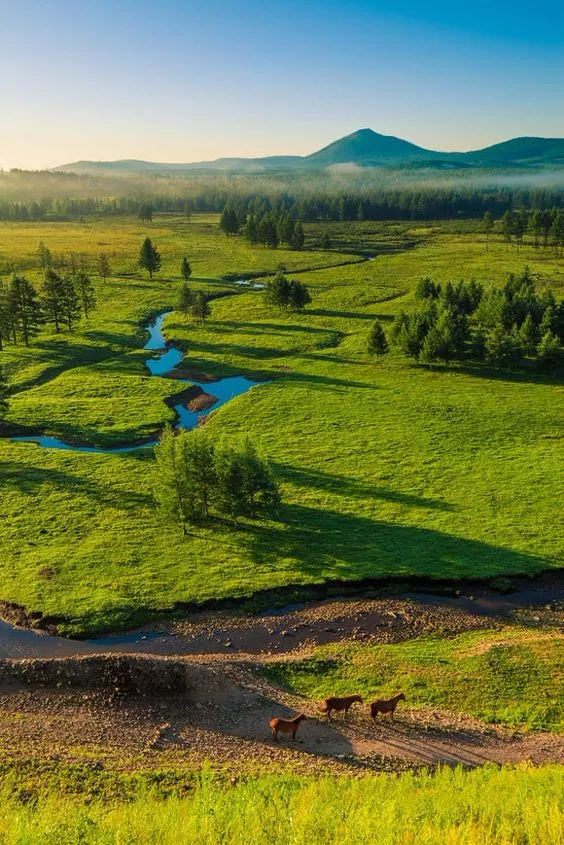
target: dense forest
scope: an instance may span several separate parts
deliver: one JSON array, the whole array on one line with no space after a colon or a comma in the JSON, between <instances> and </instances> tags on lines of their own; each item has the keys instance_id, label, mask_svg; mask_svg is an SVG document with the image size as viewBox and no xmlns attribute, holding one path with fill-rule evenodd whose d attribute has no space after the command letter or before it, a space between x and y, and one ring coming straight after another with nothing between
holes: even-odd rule
<instances>
[{"instance_id":1,"label":"dense forest","mask_svg":"<svg viewBox=\"0 0 564 845\"><path fill-rule=\"evenodd\" d=\"M311 176L279 177L236 175L230 176L200 175L189 178L161 178L91 177L62 173L12 171L0 174L0 220L68 220L90 215L136 215L149 205L154 212L182 213L222 212L226 205L232 206L240 218L250 214L261 216L268 212L289 213L301 221L402 220L478 218L487 212L499 218L508 210L564 207L564 187L534 187L534 179L523 188L518 180L501 175L495 184L473 178L424 178L414 181L401 171L386 171L377 178L369 170L361 177L357 174L349 178L320 174L314 180Z\"/></svg>"}]
</instances>

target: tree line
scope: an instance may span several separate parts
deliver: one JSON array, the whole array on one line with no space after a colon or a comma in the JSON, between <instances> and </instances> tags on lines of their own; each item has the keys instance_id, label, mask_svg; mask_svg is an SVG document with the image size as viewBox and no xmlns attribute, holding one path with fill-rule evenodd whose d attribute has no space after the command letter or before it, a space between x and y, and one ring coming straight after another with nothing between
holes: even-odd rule
<instances>
[{"instance_id":1,"label":"tree line","mask_svg":"<svg viewBox=\"0 0 564 845\"><path fill-rule=\"evenodd\" d=\"M564 342L564 299L557 303L551 290L538 295L530 270L526 268L521 274L509 274L503 288L493 288L487 291L477 281L440 284L429 278L420 279L415 292L417 307L411 314L403 311L393 321L390 336L392 341L403 353L421 363L432 364L440 360L446 365L454 360L467 358L486 362L493 367L517 367L528 357L535 359L538 371L554 373L562 362L561 346Z\"/></svg>"},{"instance_id":2,"label":"tree line","mask_svg":"<svg viewBox=\"0 0 564 845\"><path fill-rule=\"evenodd\" d=\"M158 179L146 179L146 189L137 188L131 195L93 196L45 196L46 188L33 199L13 200L0 196L0 220L29 221L78 219L91 215L135 215L149 223L154 213L175 213L189 217L195 213L221 213L228 206L232 207L240 221L252 215L257 222L270 212L278 216L290 214L293 219L305 222L322 221L456 219L481 219L486 211L499 219L506 211L564 208L564 190L557 188L514 189L489 186L427 187L423 182L420 186L391 188L368 184L371 175L363 176L363 183L344 190L327 177L318 173L316 177L295 177L280 189L280 180L263 178L259 188L252 186L257 182L256 178L212 176L164 181L163 186Z\"/></svg>"},{"instance_id":3,"label":"tree line","mask_svg":"<svg viewBox=\"0 0 564 845\"><path fill-rule=\"evenodd\" d=\"M276 514L281 502L280 492L267 463L259 454L249 437L237 446L223 442L217 444L201 429L176 433L168 427L155 450L157 483L155 493L161 512L165 518L182 528L184 534L188 533L188 525L207 523L213 516L228 517L236 521L241 517L255 518Z\"/></svg>"}]
</instances>

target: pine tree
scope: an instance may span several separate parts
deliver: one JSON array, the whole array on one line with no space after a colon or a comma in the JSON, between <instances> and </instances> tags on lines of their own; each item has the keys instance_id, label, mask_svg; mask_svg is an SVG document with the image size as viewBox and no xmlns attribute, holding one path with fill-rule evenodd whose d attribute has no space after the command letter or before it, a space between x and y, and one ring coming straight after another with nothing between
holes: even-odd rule
<instances>
[{"instance_id":1,"label":"pine tree","mask_svg":"<svg viewBox=\"0 0 564 845\"><path fill-rule=\"evenodd\" d=\"M46 319L54 324L56 333L60 332L60 325L64 318L64 286L62 277L50 268L46 270L42 294L42 305Z\"/></svg>"},{"instance_id":2,"label":"pine tree","mask_svg":"<svg viewBox=\"0 0 564 845\"><path fill-rule=\"evenodd\" d=\"M501 226L503 234L507 244L507 248L509 248L515 229L515 221L514 216L512 212L508 210L503 214L501 221Z\"/></svg>"},{"instance_id":3,"label":"pine tree","mask_svg":"<svg viewBox=\"0 0 564 845\"><path fill-rule=\"evenodd\" d=\"M307 304L311 303L311 298L307 286L299 280L293 280L288 283L288 302L287 304L290 310L297 311L302 311Z\"/></svg>"},{"instance_id":4,"label":"pine tree","mask_svg":"<svg viewBox=\"0 0 564 845\"><path fill-rule=\"evenodd\" d=\"M259 242L259 237L258 228L255 216L252 214L250 214L247 219L244 226L243 231L244 237L253 245Z\"/></svg>"},{"instance_id":5,"label":"pine tree","mask_svg":"<svg viewBox=\"0 0 564 845\"><path fill-rule=\"evenodd\" d=\"M0 351L2 351L4 342L8 340L12 331L13 316L11 312L9 294L9 289L2 279L0 279Z\"/></svg>"},{"instance_id":6,"label":"pine tree","mask_svg":"<svg viewBox=\"0 0 564 845\"><path fill-rule=\"evenodd\" d=\"M10 285L8 297L10 311L13 316L13 332L19 331L23 337L25 345L29 346L30 339L37 334L43 321L42 309L34 286L23 276L14 276Z\"/></svg>"},{"instance_id":7,"label":"pine tree","mask_svg":"<svg viewBox=\"0 0 564 845\"><path fill-rule=\"evenodd\" d=\"M47 271L52 268L53 264L52 254L42 241L40 241L38 249L38 255L41 268L44 279L46 279Z\"/></svg>"},{"instance_id":8,"label":"pine tree","mask_svg":"<svg viewBox=\"0 0 564 845\"><path fill-rule=\"evenodd\" d=\"M216 488L216 474L214 462L214 447L204 431L196 429L190 432L185 432L179 436L178 440L180 465L185 487L184 495L187 518L193 521L204 520L208 519Z\"/></svg>"},{"instance_id":9,"label":"pine tree","mask_svg":"<svg viewBox=\"0 0 564 845\"><path fill-rule=\"evenodd\" d=\"M279 269L272 280L267 283L265 291L265 300L268 304L276 306L281 310L288 307L290 300L290 284L285 275L283 270Z\"/></svg>"},{"instance_id":10,"label":"pine tree","mask_svg":"<svg viewBox=\"0 0 564 845\"><path fill-rule=\"evenodd\" d=\"M184 256L181 266L181 277L187 282L192 274L192 270L190 265L186 256Z\"/></svg>"},{"instance_id":11,"label":"pine tree","mask_svg":"<svg viewBox=\"0 0 564 845\"><path fill-rule=\"evenodd\" d=\"M536 346L538 341L537 332L531 313L528 313L519 330L519 337L524 352L528 355L533 355L536 350Z\"/></svg>"},{"instance_id":12,"label":"pine tree","mask_svg":"<svg viewBox=\"0 0 564 845\"><path fill-rule=\"evenodd\" d=\"M110 261L108 256L105 252L101 252L98 257L97 262L97 272L100 277L105 281L111 274L111 268Z\"/></svg>"},{"instance_id":13,"label":"pine tree","mask_svg":"<svg viewBox=\"0 0 564 845\"><path fill-rule=\"evenodd\" d=\"M63 312L69 331L72 331L73 325L80 317L81 309L81 304L73 278L70 274L66 274L62 280L62 306Z\"/></svg>"},{"instance_id":14,"label":"pine tree","mask_svg":"<svg viewBox=\"0 0 564 845\"><path fill-rule=\"evenodd\" d=\"M189 285L185 282L180 286L178 300L178 310L186 315L190 312L194 299L194 295Z\"/></svg>"},{"instance_id":15,"label":"pine tree","mask_svg":"<svg viewBox=\"0 0 564 845\"><path fill-rule=\"evenodd\" d=\"M266 462L260 458L256 449L250 438L246 438L240 453L242 472L242 484L243 500L246 514L253 518L262 513L267 514L274 512L278 509L281 501L280 493Z\"/></svg>"},{"instance_id":16,"label":"pine tree","mask_svg":"<svg viewBox=\"0 0 564 845\"><path fill-rule=\"evenodd\" d=\"M490 211L485 211L483 218L483 226L486 237L486 252L488 249L488 242L489 236L493 230L494 224L494 218Z\"/></svg>"},{"instance_id":17,"label":"pine tree","mask_svg":"<svg viewBox=\"0 0 564 845\"><path fill-rule=\"evenodd\" d=\"M160 441L155 450L156 471L154 476L156 480L155 489L155 495L161 511L165 518L175 523L180 523L185 535L187 531L187 523L191 521L192 510L187 501L187 485L183 467L179 457L178 440L171 428L167 426L162 435Z\"/></svg>"},{"instance_id":18,"label":"pine tree","mask_svg":"<svg viewBox=\"0 0 564 845\"><path fill-rule=\"evenodd\" d=\"M558 370L562 363L562 352L559 340L554 333L549 330L542 337L537 349L537 367L541 372L550 373L554 373Z\"/></svg>"},{"instance_id":19,"label":"pine tree","mask_svg":"<svg viewBox=\"0 0 564 845\"><path fill-rule=\"evenodd\" d=\"M297 221L293 228L293 232L291 237L290 244L292 249L298 251L302 249L304 245L305 241L305 236L303 227L300 221Z\"/></svg>"},{"instance_id":20,"label":"pine tree","mask_svg":"<svg viewBox=\"0 0 564 845\"><path fill-rule=\"evenodd\" d=\"M215 454L215 465L217 492L217 506L219 511L232 517L236 523L237 517L245 513L246 508L244 494L244 468L241 456L234 448L221 443Z\"/></svg>"},{"instance_id":21,"label":"pine tree","mask_svg":"<svg viewBox=\"0 0 564 845\"><path fill-rule=\"evenodd\" d=\"M9 392L7 379L5 375L4 369L0 365L0 421L3 420L8 410L8 394Z\"/></svg>"},{"instance_id":22,"label":"pine tree","mask_svg":"<svg viewBox=\"0 0 564 845\"><path fill-rule=\"evenodd\" d=\"M85 271L79 270L74 279L76 290L82 307L86 318L89 314L95 307L96 303L94 288L91 278Z\"/></svg>"},{"instance_id":23,"label":"pine tree","mask_svg":"<svg viewBox=\"0 0 564 845\"><path fill-rule=\"evenodd\" d=\"M221 230L227 235L233 235L238 233L240 226L238 218L234 208L230 205L226 205L221 216L219 225Z\"/></svg>"},{"instance_id":24,"label":"pine tree","mask_svg":"<svg viewBox=\"0 0 564 845\"><path fill-rule=\"evenodd\" d=\"M389 352L389 348L385 333L379 320L375 320L369 332L367 345L368 353L376 356L376 362L378 362L380 354L381 356Z\"/></svg>"},{"instance_id":25,"label":"pine tree","mask_svg":"<svg viewBox=\"0 0 564 845\"><path fill-rule=\"evenodd\" d=\"M197 292L193 298L191 306L191 315L199 322L205 322L208 317L210 316L211 312L210 306L207 297L201 292Z\"/></svg>"},{"instance_id":26,"label":"pine tree","mask_svg":"<svg viewBox=\"0 0 564 845\"><path fill-rule=\"evenodd\" d=\"M154 273L159 271L161 267L161 258L159 253L148 236L144 241L141 248L139 256L139 264L141 268L148 270L151 281Z\"/></svg>"}]
</instances>

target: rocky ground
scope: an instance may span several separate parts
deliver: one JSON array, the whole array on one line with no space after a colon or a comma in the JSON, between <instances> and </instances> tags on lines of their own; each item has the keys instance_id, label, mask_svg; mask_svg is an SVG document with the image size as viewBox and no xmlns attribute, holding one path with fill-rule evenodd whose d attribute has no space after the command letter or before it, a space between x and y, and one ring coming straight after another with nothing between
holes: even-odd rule
<instances>
[{"instance_id":1,"label":"rocky ground","mask_svg":"<svg viewBox=\"0 0 564 845\"><path fill-rule=\"evenodd\" d=\"M500 625L500 620L452 607L436 607L402 599L329 601L263 617L230 617L225 614L202 614L177 626L164 643L183 643L176 658L131 656L127 676L136 679L128 686L123 684L125 659L120 654L52 660L0 661L0 750L5 759L54 759L67 762L88 761L96 766L116 768L193 768L207 761L231 771L268 770L359 772L370 770L393 771L438 763L474 766L485 762L564 761L564 737L545 733L522 734L437 710L413 710L401 703L394 723L384 718L374 726L365 706L353 706L346 722L336 715L330 724L315 702L292 695L266 681L260 671L266 663L303 656L316 644L344 639L390 643L433 631L449 634ZM301 711L308 717L299 730L296 744L283 735L278 746L271 739L268 723L273 716L289 716ZM563 625L562 611L552 604L540 609L520 612L520 623ZM178 677L178 671L186 672L187 690L164 690L150 678ZM71 677L78 686L67 686Z\"/></svg>"}]
</instances>

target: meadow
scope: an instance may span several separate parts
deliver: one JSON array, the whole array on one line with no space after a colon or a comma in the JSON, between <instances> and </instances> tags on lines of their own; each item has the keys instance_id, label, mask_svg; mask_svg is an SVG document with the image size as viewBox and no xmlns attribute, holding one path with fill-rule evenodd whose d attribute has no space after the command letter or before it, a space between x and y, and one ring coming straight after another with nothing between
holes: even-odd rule
<instances>
[{"instance_id":1,"label":"meadow","mask_svg":"<svg viewBox=\"0 0 564 845\"><path fill-rule=\"evenodd\" d=\"M554 765L536 768L525 765L499 769L492 766L470 771L442 769L435 773L403 774L397 777L369 776L360 779L332 777L308 778L269 775L245 780L229 787L208 771L185 791L174 792L174 777L165 771L144 789L142 776L113 776L109 795L96 794L96 781L104 782L108 775L69 770L69 784L50 792L48 777L38 790L28 783L24 774L6 777L0 795L0 838L5 845L19 845L40 841L45 845L63 845L80 842L89 845L168 843L196 841L205 845L228 842L232 845L360 845L372 840L387 845L415 842L426 845L504 845L559 845L563 839L563 768ZM170 795L162 798L168 782Z\"/></svg>"},{"instance_id":2,"label":"meadow","mask_svg":"<svg viewBox=\"0 0 564 845\"><path fill-rule=\"evenodd\" d=\"M452 637L428 636L401 643L375 646L350 642L317 648L313 655L303 660L284 661L266 668L269 678L311 699L323 700L328 694L343 695L358 691L367 701L390 697L401 690L406 694L406 704L401 703L397 715L401 718L401 711L436 708L458 714L469 714L483 721L520 729L564 731L564 702L562 698L564 654L563 638L555 631L513 627L497 630L465 633Z\"/></svg>"},{"instance_id":3,"label":"meadow","mask_svg":"<svg viewBox=\"0 0 564 845\"><path fill-rule=\"evenodd\" d=\"M95 280L98 308L71 333L40 334L29 348L9 346L0 355L14 388L8 419L75 442L118 445L160 430L174 415L164 400L179 392L178 380L149 378L145 365L143 325L151 315L175 305L181 257L187 254L193 269L192 286L209 294L233 294L212 300L210 320L197 325L175 312L165 323L165 335L185 349L184 373L243 374L262 382L209 417L206 428L213 437L236 439L248 434L270 461L285 500L277 521L244 522L237 528L219 521L183 537L178 528L163 523L154 507L153 451L108 455L61 452L0 440L1 523L0 598L57 618L64 633L84 634L137 624L155 614L170 612L176 603L251 596L260 589L364 578L491 578L498 575L534 574L563 564L559 506L562 500L561 387L557 379L465 366L423 368L393 351L377 364L366 353L366 336L372 320L378 316L387 330L395 313L411 304L415 283L426 274L438 280L475 278L490 286L529 264L540 289L550 286L562 296L564 281L562 260L529 244L517 250L492 237L486 252L483 237L445 224L330 224L331 248L318 252L321 225L307 226L306 251L268 250L219 233L216 216L160 216L149 227L136 220L87 219L84 223L0 224L0 261L39 279L36 249L41 240L55 253L110 254L112 277ZM224 277L271 271L280 263L309 286L313 303L301 314L284 314L265 305L262 292L240 290ZM139 244L148 232L162 253L163 269L151 282L136 267ZM374 261L337 266L358 259L346 249L378 254Z\"/></svg>"}]
</instances>

